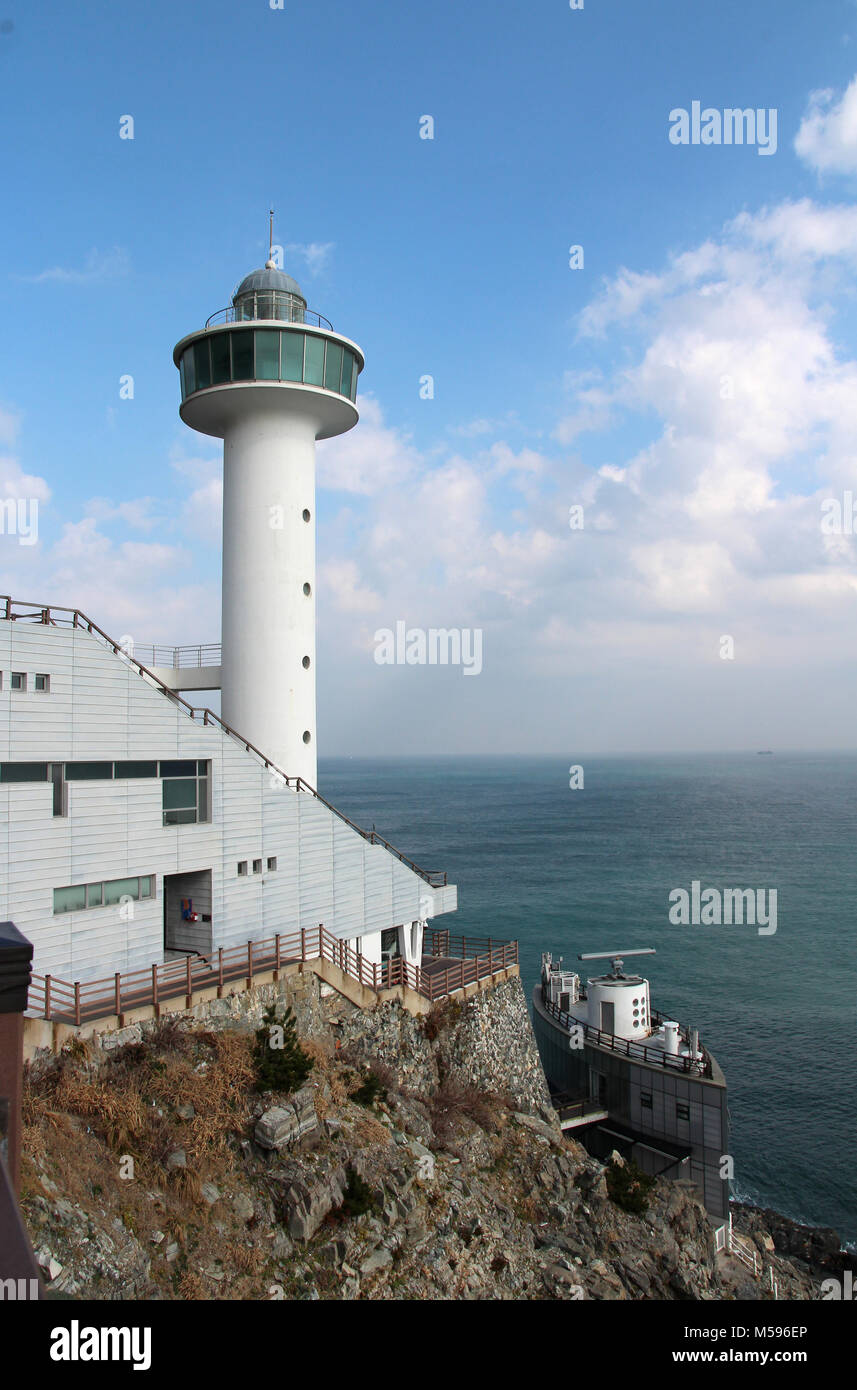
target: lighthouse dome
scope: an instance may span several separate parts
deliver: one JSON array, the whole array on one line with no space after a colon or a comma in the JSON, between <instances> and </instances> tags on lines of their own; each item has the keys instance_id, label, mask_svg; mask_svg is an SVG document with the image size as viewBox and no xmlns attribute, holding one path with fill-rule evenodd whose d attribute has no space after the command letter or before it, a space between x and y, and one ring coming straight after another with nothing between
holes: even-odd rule
<instances>
[{"instance_id":1,"label":"lighthouse dome","mask_svg":"<svg viewBox=\"0 0 857 1390\"><path fill-rule=\"evenodd\" d=\"M245 294L257 291L274 291L291 294L304 299L300 285L290 276L283 271L269 265L264 268L255 270L245 277L239 285L233 297L233 302Z\"/></svg>"},{"instance_id":2,"label":"lighthouse dome","mask_svg":"<svg viewBox=\"0 0 857 1390\"><path fill-rule=\"evenodd\" d=\"M242 320L258 319L291 322L303 322L307 305L299 285L292 277L276 268L270 260L264 268L255 270L243 279L234 294L232 302L235 310L235 319Z\"/></svg>"}]
</instances>

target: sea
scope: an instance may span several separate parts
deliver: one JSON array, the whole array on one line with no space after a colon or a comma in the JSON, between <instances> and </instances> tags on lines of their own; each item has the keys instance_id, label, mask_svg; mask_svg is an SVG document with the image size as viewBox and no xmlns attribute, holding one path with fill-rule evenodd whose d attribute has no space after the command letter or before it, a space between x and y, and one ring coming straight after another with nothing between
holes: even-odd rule
<instances>
[{"instance_id":1,"label":"sea","mask_svg":"<svg viewBox=\"0 0 857 1390\"><path fill-rule=\"evenodd\" d=\"M319 789L336 807L365 829L375 829L425 870L446 870L459 892L459 911L436 921L456 932L519 941L522 980L528 997L539 978L541 951L548 950L584 975L601 969L577 964L577 953L654 947L657 954L636 964L650 980L653 1007L696 1028L728 1079L735 1198L768 1207L805 1224L834 1227L849 1246L857 1242L857 871L857 753L744 753L578 758L581 773L570 775L572 759L542 757L330 758L320 760ZM694 881L700 889L761 889L766 912L776 890L776 932L753 925L680 924L669 919L681 888L690 900Z\"/></svg>"}]
</instances>

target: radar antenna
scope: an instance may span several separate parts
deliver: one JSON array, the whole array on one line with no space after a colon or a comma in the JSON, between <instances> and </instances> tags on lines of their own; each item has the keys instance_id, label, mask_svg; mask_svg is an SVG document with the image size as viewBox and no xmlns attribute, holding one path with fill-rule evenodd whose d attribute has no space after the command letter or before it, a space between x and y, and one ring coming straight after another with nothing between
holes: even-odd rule
<instances>
[{"instance_id":1,"label":"radar antenna","mask_svg":"<svg viewBox=\"0 0 857 1390\"><path fill-rule=\"evenodd\" d=\"M651 954L656 954L655 948L639 948L620 952L612 951L597 953L583 953L578 955L578 960L583 961L603 959L610 959L613 967L613 978L621 978L624 961L626 957Z\"/></svg>"}]
</instances>

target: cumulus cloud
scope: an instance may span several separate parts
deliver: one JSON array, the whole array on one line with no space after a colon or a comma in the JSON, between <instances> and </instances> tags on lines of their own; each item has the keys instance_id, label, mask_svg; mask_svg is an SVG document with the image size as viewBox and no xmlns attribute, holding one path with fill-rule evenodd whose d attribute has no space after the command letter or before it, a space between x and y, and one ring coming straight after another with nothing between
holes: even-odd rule
<instances>
[{"instance_id":1,"label":"cumulus cloud","mask_svg":"<svg viewBox=\"0 0 857 1390\"><path fill-rule=\"evenodd\" d=\"M310 275L315 274L326 268L336 243L331 242L312 242L310 243L289 243L282 248L286 255L296 256L304 260Z\"/></svg>"},{"instance_id":2,"label":"cumulus cloud","mask_svg":"<svg viewBox=\"0 0 857 1390\"><path fill-rule=\"evenodd\" d=\"M857 174L857 77L855 77L841 95L830 89L819 90L812 93L794 143L797 155L819 173Z\"/></svg>"},{"instance_id":3,"label":"cumulus cloud","mask_svg":"<svg viewBox=\"0 0 857 1390\"><path fill-rule=\"evenodd\" d=\"M114 248L108 252L100 252L94 249L89 252L82 267L67 267L56 265L30 275L20 275L15 278L34 284L50 282L71 285L81 285L113 280L127 275L131 267L127 252L120 248Z\"/></svg>"}]
</instances>

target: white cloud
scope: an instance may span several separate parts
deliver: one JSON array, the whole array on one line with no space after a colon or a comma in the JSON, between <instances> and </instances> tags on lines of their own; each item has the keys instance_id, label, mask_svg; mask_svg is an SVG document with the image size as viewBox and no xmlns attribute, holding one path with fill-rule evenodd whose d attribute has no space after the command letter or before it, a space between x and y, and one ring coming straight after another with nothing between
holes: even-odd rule
<instances>
[{"instance_id":1,"label":"white cloud","mask_svg":"<svg viewBox=\"0 0 857 1390\"><path fill-rule=\"evenodd\" d=\"M289 243L283 247L284 254L298 256L305 261L308 271L312 275L319 273L327 267L331 254L335 247L335 242L320 243L316 242L309 243Z\"/></svg>"},{"instance_id":2,"label":"white cloud","mask_svg":"<svg viewBox=\"0 0 857 1390\"><path fill-rule=\"evenodd\" d=\"M53 266L34 274L15 277L32 284L50 282L73 285L89 284L123 277L129 273L130 264L127 252L120 248L115 248L109 252L100 252L93 250L88 253L84 266L80 268Z\"/></svg>"},{"instance_id":3,"label":"white cloud","mask_svg":"<svg viewBox=\"0 0 857 1390\"><path fill-rule=\"evenodd\" d=\"M838 96L831 88L812 92L794 144L797 155L820 173L828 172L850 174L857 173L857 77L854 77L844 93Z\"/></svg>"},{"instance_id":4,"label":"white cloud","mask_svg":"<svg viewBox=\"0 0 857 1390\"><path fill-rule=\"evenodd\" d=\"M415 475L418 468L418 456L407 437L385 423L380 405L372 396L359 398L360 422L356 428L334 439L321 442L317 447L319 485L324 488L372 496L403 484Z\"/></svg>"}]
</instances>

